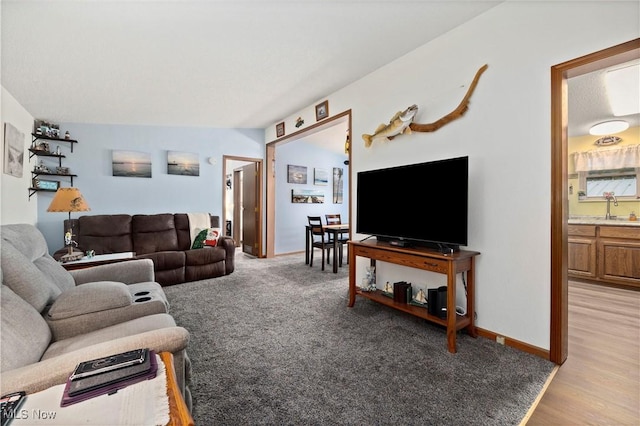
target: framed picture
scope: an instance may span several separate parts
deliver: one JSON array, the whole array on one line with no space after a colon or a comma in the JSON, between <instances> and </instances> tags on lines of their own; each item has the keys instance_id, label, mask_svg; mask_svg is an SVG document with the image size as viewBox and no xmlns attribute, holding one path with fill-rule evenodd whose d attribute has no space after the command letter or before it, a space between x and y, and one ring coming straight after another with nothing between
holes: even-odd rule
<instances>
[{"instance_id":1,"label":"framed picture","mask_svg":"<svg viewBox=\"0 0 640 426\"><path fill-rule=\"evenodd\" d=\"M60 182L58 181L35 179L33 181L33 187L42 190L46 190L57 191L57 190L60 186Z\"/></svg>"},{"instance_id":2,"label":"framed picture","mask_svg":"<svg viewBox=\"0 0 640 426\"><path fill-rule=\"evenodd\" d=\"M343 168L333 168L333 204L343 204L343 188L344 184L343 173Z\"/></svg>"},{"instance_id":3,"label":"framed picture","mask_svg":"<svg viewBox=\"0 0 640 426\"><path fill-rule=\"evenodd\" d=\"M324 203L324 192L319 190L299 189L292 189L292 203Z\"/></svg>"},{"instance_id":4,"label":"framed picture","mask_svg":"<svg viewBox=\"0 0 640 426\"><path fill-rule=\"evenodd\" d=\"M307 166L287 165L287 182L290 183L303 184L307 184Z\"/></svg>"},{"instance_id":5,"label":"framed picture","mask_svg":"<svg viewBox=\"0 0 640 426\"><path fill-rule=\"evenodd\" d=\"M283 122L276 124L276 136L279 137L284 136L285 132L285 123Z\"/></svg>"},{"instance_id":6,"label":"framed picture","mask_svg":"<svg viewBox=\"0 0 640 426\"><path fill-rule=\"evenodd\" d=\"M321 168L315 168L314 171L314 185L324 186L328 185L328 173L327 169Z\"/></svg>"},{"instance_id":7,"label":"framed picture","mask_svg":"<svg viewBox=\"0 0 640 426\"><path fill-rule=\"evenodd\" d=\"M152 178L152 163L150 153L133 151L129 151L113 150L112 155L112 175L122 177L135 177Z\"/></svg>"},{"instance_id":8,"label":"framed picture","mask_svg":"<svg viewBox=\"0 0 640 426\"><path fill-rule=\"evenodd\" d=\"M171 175L196 176L199 176L199 158L197 153L171 151L167 151L167 173Z\"/></svg>"},{"instance_id":9,"label":"framed picture","mask_svg":"<svg viewBox=\"0 0 640 426\"><path fill-rule=\"evenodd\" d=\"M315 109L316 115L316 121L319 121L329 116L328 105L328 100L325 100L325 101L317 105L316 105Z\"/></svg>"},{"instance_id":10,"label":"framed picture","mask_svg":"<svg viewBox=\"0 0 640 426\"><path fill-rule=\"evenodd\" d=\"M23 175L24 151L24 144L25 136L19 130L9 123L5 123L4 132L4 173L21 179Z\"/></svg>"}]
</instances>

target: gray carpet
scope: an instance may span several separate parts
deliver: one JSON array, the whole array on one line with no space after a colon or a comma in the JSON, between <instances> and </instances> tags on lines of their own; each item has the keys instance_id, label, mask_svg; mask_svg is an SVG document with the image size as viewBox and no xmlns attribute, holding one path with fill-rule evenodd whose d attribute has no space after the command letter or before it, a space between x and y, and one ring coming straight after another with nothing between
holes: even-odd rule
<instances>
[{"instance_id":1,"label":"gray carpet","mask_svg":"<svg viewBox=\"0 0 640 426\"><path fill-rule=\"evenodd\" d=\"M304 264L303 254L266 259L249 258L239 254L235 273L225 277L165 287L176 322L192 332L188 352L192 362L193 415L197 425L314 424L389 425L516 425L522 420L553 368L553 363L482 338L473 339L464 333L458 333L458 354L447 352L445 330L439 326L358 297L353 308L347 308L348 286L347 265L334 275L329 266L323 273L318 263L312 268Z\"/></svg>"}]
</instances>

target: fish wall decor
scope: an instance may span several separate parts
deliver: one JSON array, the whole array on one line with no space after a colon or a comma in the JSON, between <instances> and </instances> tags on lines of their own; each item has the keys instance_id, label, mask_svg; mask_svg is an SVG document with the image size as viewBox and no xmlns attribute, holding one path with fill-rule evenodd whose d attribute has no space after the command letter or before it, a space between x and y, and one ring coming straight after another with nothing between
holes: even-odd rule
<instances>
[{"instance_id":1,"label":"fish wall decor","mask_svg":"<svg viewBox=\"0 0 640 426\"><path fill-rule=\"evenodd\" d=\"M410 134L412 131L417 132L432 132L437 130L452 121L462 116L468 110L470 98L476 87L480 77L484 71L489 67L486 63L477 71L471 84L466 94L458 106L451 112L439 119L431 123L422 124L412 122L418 109L417 105L413 105L406 110L395 114L388 125L381 124L376 130L373 135L363 134L362 136L365 143L365 147L370 147L373 141L378 140L391 140L400 134Z\"/></svg>"}]
</instances>

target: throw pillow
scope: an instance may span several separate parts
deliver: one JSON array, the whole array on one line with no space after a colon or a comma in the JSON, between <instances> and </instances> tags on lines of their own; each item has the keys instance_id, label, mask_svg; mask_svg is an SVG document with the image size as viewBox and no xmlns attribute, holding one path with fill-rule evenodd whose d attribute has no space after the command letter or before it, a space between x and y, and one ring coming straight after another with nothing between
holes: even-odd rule
<instances>
[{"instance_id":1,"label":"throw pillow","mask_svg":"<svg viewBox=\"0 0 640 426\"><path fill-rule=\"evenodd\" d=\"M208 228L200 231L196 237L192 245L192 249L202 248L205 246L217 246L217 242L220 235L220 228Z\"/></svg>"}]
</instances>

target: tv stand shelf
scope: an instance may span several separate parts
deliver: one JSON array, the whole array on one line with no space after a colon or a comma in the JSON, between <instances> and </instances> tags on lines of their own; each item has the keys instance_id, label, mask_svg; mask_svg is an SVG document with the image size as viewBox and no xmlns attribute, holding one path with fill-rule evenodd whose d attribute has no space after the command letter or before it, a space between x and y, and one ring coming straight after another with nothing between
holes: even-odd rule
<instances>
[{"instance_id":1,"label":"tv stand shelf","mask_svg":"<svg viewBox=\"0 0 640 426\"><path fill-rule=\"evenodd\" d=\"M474 319L475 306L474 270L475 258L480 252L462 250L446 255L431 249L415 247L411 248L393 246L389 243L371 240L361 242L349 241L349 262L351 266L349 270L349 307L353 307L357 295L446 327L448 350L452 353L456 353L456 332L464 328L471 337L478 337ZM357 256L369 258L373 267L378 260L447 275L447 313L455 313L442 318L429 314L427 308L410 304L399 303L384 294L379 290L372 292L363 291L356 286L355 263ZM456 273L466 273L467 294L466 315L462 316L455 314L456 287Z\"/></svg>"}]
</instances>

